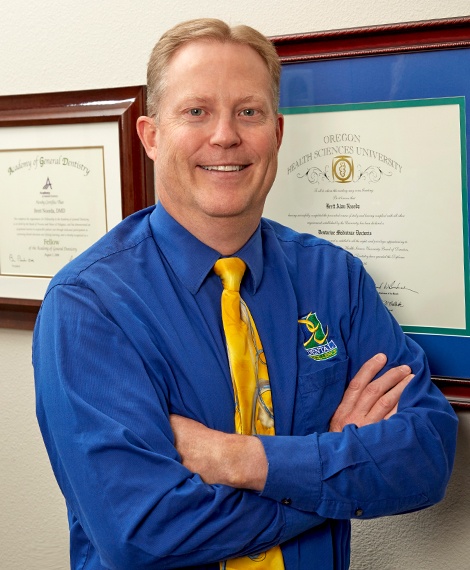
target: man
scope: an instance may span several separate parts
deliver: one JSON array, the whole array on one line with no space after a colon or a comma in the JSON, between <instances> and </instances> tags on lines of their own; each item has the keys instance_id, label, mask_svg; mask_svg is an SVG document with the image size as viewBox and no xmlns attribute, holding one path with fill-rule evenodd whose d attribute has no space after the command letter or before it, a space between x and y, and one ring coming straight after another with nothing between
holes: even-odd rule
<instances>
[{"instance_id":1,"label":"man","mask_svg":"<svg viewBox=\"0 0 470 570\"><path fill-rule=\"evenodd\" d=\"M358 260L332 244L261 219L264 202L275 177L284 121L277 113L280 65L272 45L249 27L231 28L216 20L198 20L178 25L161 37L149 62L149 116L138 119L138 132L148 155L154 160L158 205L129 217L53 278L35 328L33 354L37 388L37 414L55 474L68 505L72 568L227 568L346 569L349 564L350 518L395 514L429 506L442 498L452 468L457 420L448 403L432 384L422 351L405 336L380 301L373 284ZM236 256L247 265L240 291L263 344L258 356L266 357L272 401L263 401L274 437L234 429L240 409L238 387L231 377L220 300L223 285L213 266L221 258ZM332 349L321 359L311 358L305 346L320 330ZM263 561L273 551L277 556L275 565Z\"/></svg>"}]
</instances>

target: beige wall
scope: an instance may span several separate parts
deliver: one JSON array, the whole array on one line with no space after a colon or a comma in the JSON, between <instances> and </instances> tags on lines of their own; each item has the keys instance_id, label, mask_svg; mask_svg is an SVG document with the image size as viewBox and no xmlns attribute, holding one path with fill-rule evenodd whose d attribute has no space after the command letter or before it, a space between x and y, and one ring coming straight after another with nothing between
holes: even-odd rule
<instances>
[{"instance_id":1,"label":"beige wall","mask_svg":"<svg viewBox=\"0 0 470 570\"><path fill-rule=\"evenodd\" d=\"M261 0L257 2L225 0L139 0L83 0L79 2L64 0L3 0L0 29L0 95L85 89L140 84L145 83L145 68L149 52L160 33L176 22L198 16L222 17L232 23L248 23L271 35L468 15L470 7L468 0L339 0L333 3L317 0ZM54 481L35 421L30 332L0 329L0 432L4 440L0 450L0 570L63 570L68 567L67 534L64 504ZM447 497L440 505L420 513L354 524L352 570L465 570L470 568L470 515L470 415L461 414L458 460Z\"/></svg>"}]
</instances>

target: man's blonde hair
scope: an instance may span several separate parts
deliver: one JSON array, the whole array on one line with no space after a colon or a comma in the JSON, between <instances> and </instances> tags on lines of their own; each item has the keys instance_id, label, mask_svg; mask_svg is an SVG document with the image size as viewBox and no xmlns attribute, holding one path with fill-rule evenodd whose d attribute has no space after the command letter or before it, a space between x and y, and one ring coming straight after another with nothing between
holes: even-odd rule
<instances>
[{"instance_id":1,"label":"man's blonde hair","mask_svg":"<svg viewBox=\"0 0 470 570\"><path fill-rule=\"evenodd\" d=\"M190 42L200 40L210 40L224 43L229 42L248 46L255 50L262 58L266 65L271 78L271 84L273 108L276 113L279 102L279 96L281 67L279 58L273 44L262 34L256 30L246 25L240 25L233 27L218 19L201 18L188 21L179 24L164 33L151 52L147 72L147 112L150 117L158 117L158 108L166 86L166 74L171 58L180 47Z\"/></svg>"}]
</instances>

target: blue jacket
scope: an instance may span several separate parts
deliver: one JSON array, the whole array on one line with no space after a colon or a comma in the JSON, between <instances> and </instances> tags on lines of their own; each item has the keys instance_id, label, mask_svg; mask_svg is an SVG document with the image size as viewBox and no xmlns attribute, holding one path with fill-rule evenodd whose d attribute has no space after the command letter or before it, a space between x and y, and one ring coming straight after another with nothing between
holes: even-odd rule
<instances>
[{"instance_id":1,"label":"blue jacket","mask_svg":"<svg viewBox=\"0 0 470 570\"><path fill-rule=\"evenodd\" d=\"M423 351L403 333L381 301L372 281L357 258L328 242L309 235L302 235L264 218L248 243L237 253L248 264L241 291L256 323L268 361L276 423L276 437L262 436L269 463L268 480L262 494L218 485L208 485L181 465L168 420L170 412L185 415L218 430L234 432L233 395L220 312L221 281L211 270L219 255L186 231L159 206L133 214L57 274L49 288L36 323L33 351L37 396L37 415L54 472L67 503L71 536L71 565L73 569L153 569L190 567L218 569L217 561L282 545L286 570L310 569L313 563L323 570L349 568L350 518L390 515L426 507L443 498L454 458L457 418L431 379ZM388 367L408 363L416 376L401 395L398 413L389 419L366 427L346 426L342 433L328 433L329 422L349 382L362 364L379 351L388 354ZM302 319L313 318L326 338L318 343Z\"/></svg>"}]
</instances>

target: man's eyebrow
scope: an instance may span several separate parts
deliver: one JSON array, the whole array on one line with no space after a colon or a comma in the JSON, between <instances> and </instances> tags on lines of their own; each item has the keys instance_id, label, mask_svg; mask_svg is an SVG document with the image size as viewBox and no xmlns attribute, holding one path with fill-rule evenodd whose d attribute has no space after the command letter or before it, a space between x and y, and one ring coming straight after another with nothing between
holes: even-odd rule
<instances>
[{"instance_id":1,"label":"man's eyebrow","mask_svg":"<svg viewBox=\"0 0 470 570\"><path fill-rule=\"evenodd\" d=\"M181 104L202 104L212 101L209 98L196 95L189 94L184 96L181 100Z\"/></svg>"},{"instance_id":2,"label":"man's eyebrow","mask_svg":"<svg viewBox=\"0 0 470 570\"><path fill-rule=\"evenodd\" d=\"M239 104L258 103L264 103L265 101L265 97L259 95L253 94L255 95L249 95L240 99Z\"/></svg>"}]
</instances>

